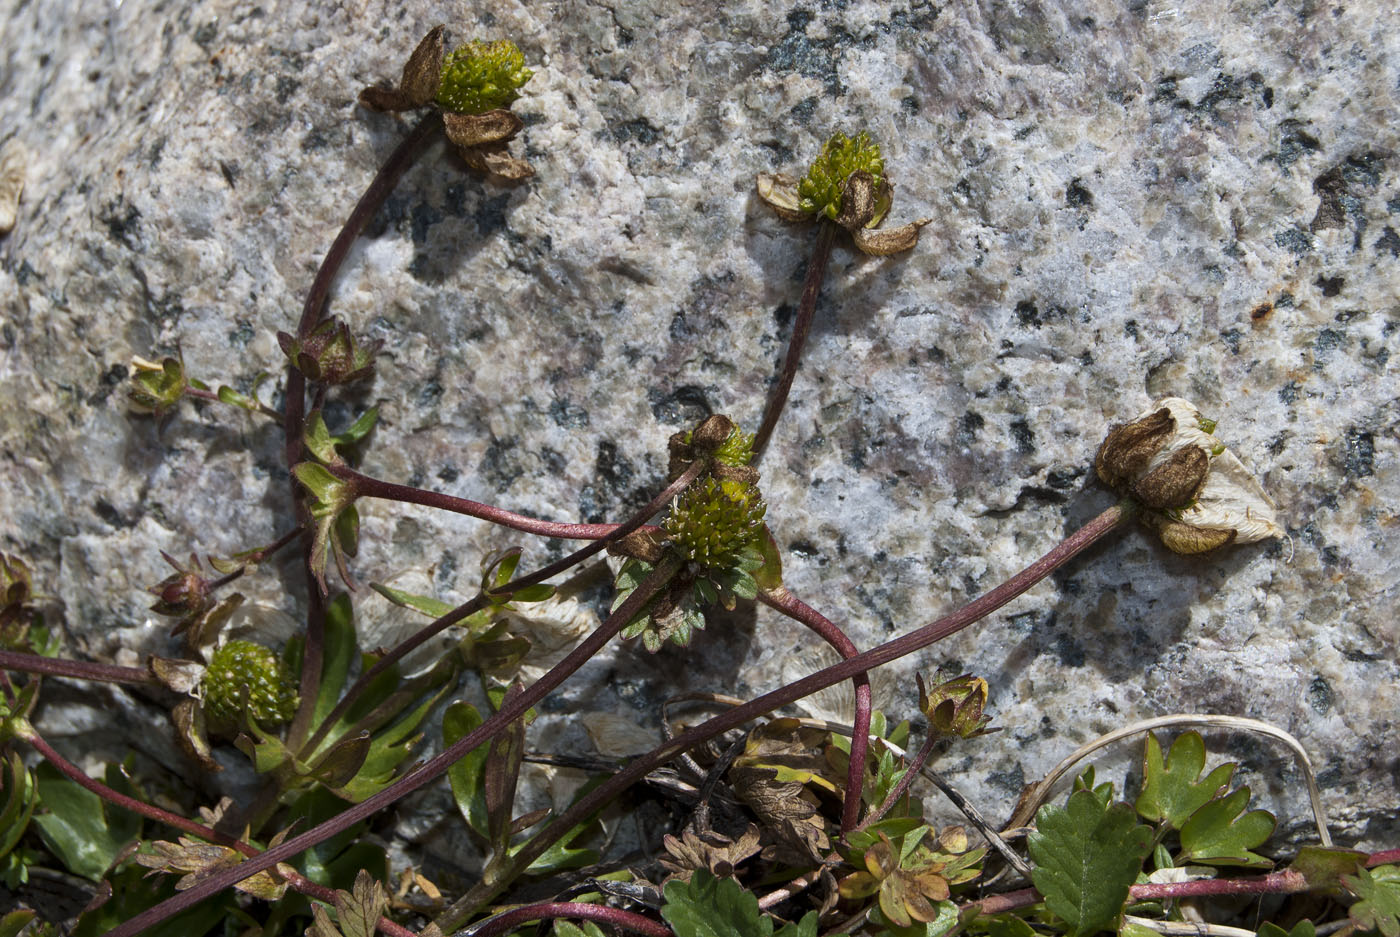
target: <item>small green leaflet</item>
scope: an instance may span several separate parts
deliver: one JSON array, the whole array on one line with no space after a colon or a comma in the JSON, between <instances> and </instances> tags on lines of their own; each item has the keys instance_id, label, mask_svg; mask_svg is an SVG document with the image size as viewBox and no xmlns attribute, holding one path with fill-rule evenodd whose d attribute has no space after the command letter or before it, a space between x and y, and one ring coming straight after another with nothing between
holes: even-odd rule
<instances>
[{"instance_id":1,"label":"small green leaflet","mask_svg":"<svg viewBox=\"0 0 1400 937\"><path fill-rule=\"evenodd\" d=\"M1250 798L1250 790L1246 785L1221 798L1212 800L1193 813L1181 829L1182 859L1212 864L1251 867L1266 867L1272 865L1270 860L1250 850L1269 840L1277 822L1272 814L1263 810L1244 812Z\"/></svg>"},{"instance_id":2,"label":"small green leaflet","mask_svg":"<svg viewBox=\"0 0 1400 937\"><path fill-rule=\"evenodd\" d=\"M1382 865L1370 870L1358 866L1357 876L1342 876L1344 886L1360 898L1350 909L1350 918L1360 928L1379 931L1382 937L1400 937L1400 865Z\"/></svg>"},{"instance_id":3,"label":"small green leaflet","mask_svg":"<svg viewBox=\"0 0 1400 937\"><path fill-rule=\"evenodd\" d=\"M1048 908L1067 922L1067 937L1078 937L1113 928L1152 844L1151 828L1137 823L1133 809L1125 803L1104 804L1092 790L1077 790L1069 798L1064 808L1046 804L1037 814L1037 831L1028 837L1028 847L1035 866L1032 881L1045 898Z\"/></svg>"},{"instance_id":4,"label":"small green leaflet","mask_svg":"<svg viewBox=\"0 0 1400 937\"><path fill-rule=\"evenodd\" d=\"M704 869L694 872L689 883L674 879L665 886L661 915L679 937L773 937L773 921L760 913L757 897L730 878L718 879ZM810 911L799 923L788 925L778 931L777 937L817 937L817 914Z\"/></svg>"},{"instance_id":5,"label":"small green leaflet","mask_svg":"<svg viewBox=\"0 0 1400 937\"><path fill-rule=\"evenodd\" d=\"M1303 920L1294 925L1291 931L1285 931L1277 925L1267 922L1261 925L1257 932L1258 937L1315 937L1316 929L1312 922L1308 920Z\"/></svg>"},{"instance_id":6,"label":"small green leaflet","mask_svg":"<svg viewBox=\"0 0 1400 937\"><path fill-rule=\"evenodd\" d=\"M1235 771L1235 764L1223 764L1215 768L1202 780L1200 776L1205 764L1206 750L1201 735L1194 731L1183 734L1172 743L1164 764L1160 745L1154 734L1148 734L1146 742L1143 789L1135 804L1138 813L1145 819L1152 821L1165 821L1171 828L1179 830L1198 809L1225 791Z\"/></svg>"}]
</instances>

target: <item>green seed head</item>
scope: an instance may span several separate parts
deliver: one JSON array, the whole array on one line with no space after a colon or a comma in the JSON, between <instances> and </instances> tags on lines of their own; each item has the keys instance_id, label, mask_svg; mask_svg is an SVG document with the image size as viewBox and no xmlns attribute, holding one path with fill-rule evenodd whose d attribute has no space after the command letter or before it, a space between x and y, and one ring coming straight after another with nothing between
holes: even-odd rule
<instances>
[{"instance_id":1,"label":"green seed head","mask_svg":"<svg viewBox=\"0 0 1400 937\"><path fill-rule=\"evenodd\" d=\"M722 481L709 477L689 488L678 497L664 523L671 540L686 558L708 569L723 569L735 566L746 548L756 545L762 530L766 506L755 486L731 480Z\"/></svg>"},{"instance_id":2,"label":"green seed head","mask_svg":"<svg viewBox=\"0 0 1400 937\"><path fill-rule=\"evenodd\" d=\"M822 151L798 185L799 205L802 210L814 214L823 214L834 221L841 212L843 191L850 176L861 169L871 175L878 190L882 178L883 162L879 146L871 141L864 131L852 138L838 132L826 141Z\"/></svg>"},{"instance_id":3,"label":"green seed head","mask_svg":"<svg viewBox=\"0 0 1400 937\"><path fill-rule=\"evenodd\" d=\"M244 712L263 726L284 724L294 716L298 701L296 685L273 650L248 641L238 640L226 643L214 653L202 682L205 713L216 722L239 723Z\"/></svg>"},{"instance_id":4,"label":"green seed head","mask_svg":"<svg viewBox=\"0 0 1400 937\"><path fill-rule=\"evenodd\" d=\"M448 111L473 115L508 106L519 97L519 90L533 75L532 70L524 67L524 55L514 43L508 40L484 41L475 40L447 55L442 64L440 84L435 101Z\"/></svg>"}]
</instances>

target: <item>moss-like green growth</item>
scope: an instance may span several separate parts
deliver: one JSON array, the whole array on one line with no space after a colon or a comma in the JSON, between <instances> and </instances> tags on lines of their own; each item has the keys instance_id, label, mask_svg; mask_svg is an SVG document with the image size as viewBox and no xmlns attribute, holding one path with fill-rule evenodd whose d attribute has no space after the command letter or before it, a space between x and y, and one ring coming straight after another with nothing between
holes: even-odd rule
<instances>
[{"instance_id":1,"label":"moss-like green growth","mask_svg":"<svg viewBox=\"0 0 1400 937\"><path fill-rule=\"evenodd\" d=\"M835 134L826 141L822 151L798 185L799 205L802 210L814 214L822 214L834 221L841 212L843 190L851 174L862 170L870 174L877 190L882 179L884 166L879 146L871 141L867 133L861 132L852 138L840 133Z\"/></svg>"},{"instance_id":2,"label":"moss-like green growth","mask_svg":"<svg viewBox=\"0 0 1400 937\"><path fill-rule=\"evenodd\" d=\"M756 546L762 531L766 506L755 486L735 481L719 481L712 477L692 486L679 496L663 524L676 548L688 559L707 569L726 569L737 565L743 552Z\"/></svg>"},{"instance_id":3,"label":"moss-like green growth","mask_svg":"<svg viewBox=\"0 0 1400 937\"><path fill-rule=\"evenodd\" d=\"M245 713L262 726L278 725L289 721L295 713L298 702L297 685L273 650L248 641L236 640L225 644L214 653L202 682L205 714L215 721L237 725Z\"/></svg>"},{"instance_id":4,"label":"moss-like green growth","mask_svg":"<svg viewBox=\"0 0 1400 937\"><path fill-rule=\"evenodd\" d=\"M533 75L533 71L525 67L523 52L510 40L483 41L475 40L450 53L443 60L440 85L434 100L446 110L466 114L480 114L494 109L507 107L519 97L519 90Z\"/></svg>"}]
</instances>

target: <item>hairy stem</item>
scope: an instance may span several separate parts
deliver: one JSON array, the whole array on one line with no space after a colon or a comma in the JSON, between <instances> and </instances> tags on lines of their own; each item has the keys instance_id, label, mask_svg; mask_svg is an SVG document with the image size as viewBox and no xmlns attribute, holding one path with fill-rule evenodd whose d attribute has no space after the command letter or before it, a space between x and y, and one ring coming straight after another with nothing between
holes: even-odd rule
<instances>
[{"instance_id":1,"label":"hairy stem","mask_svg":"<svg viewBox=\"0 0 1400 937\"><path fill-rule=\"evenodd\" d=\"M583 919L612 925L654 937L674 937L672 930L663 924L636 913L601 905L569 902L542 902L514 908L491 917L464 931L455 937L497 937L511 932L519 926L528 922L563 918L568 919Z\"/></svg>"},{"instance_id":2,"label":"hairy stem","mask_svg":"<svg viewBox=\"0 0 1400 937\"><path fill-rule=\"evenodd\" d=\"M794 380L810 330L821 287L834 242L837 226L825 218L818 221L818 238L805 276L803 289L779 380L767 404L762 421L754 439L752 464L757 464L774 430L784 408Z\"/></svg>"},{"instance_id":3,"label":"hairy stem","mask_svg":"<svg viewBox=\"0 0 1400 937\"><path fill-rule=\"evenodd\" d=\"M501 709L471 732L420 767L383 790L312 829L230 869L221 870L196 883L187 890L140 913L108 932L107 937L129 937L244 879L315 846L386 807L437 778L469 752L497 736L604 647L678 570L681 563L673 558L660 564L597 629L540 679L517 696L505 701Z\"/></svg>"},{"instance_id":4,"label":"hairy stem","mask_svg":"<svg viewBox=\"0 0 1400 937\"><path fill-rule=\"evenodd\" d=\"M39 655L20 652L0 650L0 670L12 671L102 682L163 686L160 680L146 669L45 657Z\"/></svg>"},{"instance_id":5,"label":"hairy stem","mask_svg":"<svg viewBox=\"0 0 1400 937\"><path fill-rule=\"evenodd\" d=\"M855 702L848 772L842 812L841 829L845 833L857 828L862 797L872 709L872 693L867 673L863 672L852 678ZM837 625L795 596L784 587L780 586L771 592L760 592L759 597L764 603L807 626L830 644L844 659L854 658L858 652L853 642Z\"/></svg>"},{"instance_id":6,"label":"hairy stem","mask_svg":"<svg viewBox=\"0 0 1400 937\"><path fill-rule=\"evenodd\" d=\"M1262 876L1232 879L1203 879L1191 881L1134 885L1129 888L1129 900L1148 900L1235 895L1290 894L1307 891L1310 886L1302 873L1288 868ZM1041 901L1043 896L1034 888L1026 888L967 903L964 908L977 907L983 914L994 914L1026 907Z\"/></svg>"},{"instance_id":7,"label":"hairy stem","mask_svg":"<svg viewBox=\"0 0 1400 937\"><path fill-rule=\"evenodd\" d=\"M1027 590L1133 516L1126 502L1107 509L1017 574L960 609L918 629L747 702L684 732L651 752L633 759L622 771L579 799L517 853L513 860L525 867L565 834L648 773L692 747L773 710L935 643L981 620ZM500 886L483 882L471 889L433 922L444 932L453 930L493 898Z\"/></svg>"}]
</instances>

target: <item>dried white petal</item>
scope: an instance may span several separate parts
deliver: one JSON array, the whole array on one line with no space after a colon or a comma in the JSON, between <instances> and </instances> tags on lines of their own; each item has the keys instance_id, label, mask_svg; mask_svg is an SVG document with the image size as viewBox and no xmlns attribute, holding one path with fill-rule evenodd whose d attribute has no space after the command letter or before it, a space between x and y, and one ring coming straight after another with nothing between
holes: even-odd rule
<instances>
[{"instance_id":1,"label":"dried white petal","mask_svg":"<svg viewBox=\"0 0 1400 937\"><path fill-rule=\"evenodd\" d=\"M12 138L0 151L0 236L8 233L16 224L19 201L24 185L28 162L28 154L18 139Z\"/></svg>"},{"instance_id":2,"label":"dried white petal","mask_svg":"<svg viewBox=\"0 0 1400 937\"><path fill-rule=\"evenodd\" d=\"M1234 543L1248 543L1270 538L1282 538L1286 533L1278 522L1276 505L1264 490L1256 478L1224 444L1203 425L1204 420L1195 405L1181 398L1169 397L1158 401L1138 419L1144 418L1162 408L1168 409L1175 423L1173 434L1149 464L1149 471L1166 462L1175 451L1192 446L1202 448L1212 459L1206 479L1193 504L1183 509L1165 512L1171 519L1197 529L1235 532Z\"/></svg>"},{"instance_id":3,"label":"dried white petal","mask_svg":"<svg viewBox=\"0 0 1400 937\"><path fill-rule=\"evenodd\" d=\"M644 728L626 716L600 711L582 713L580 720L599 753L606 757L620 758L647 752L660 744L661 739L657 730Z\"/></svg>"},{"instance_id":4,"label":"dried white petal","mask_svg":"<svg viewBox=\"0 0 1400 937\"><path fill-rule=\"evenodd\" d=\"M813 216L801 210L798 189L798 181L793 177L780 173L761 173L757 175L756 186L758 195L783 219L792 222L812 221Z\"/></svg>"}]
</instances>

